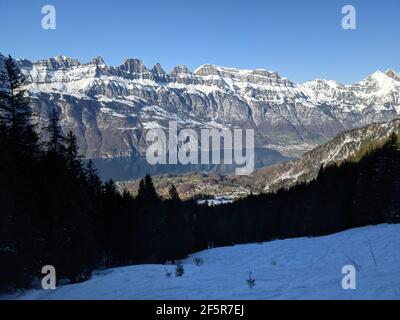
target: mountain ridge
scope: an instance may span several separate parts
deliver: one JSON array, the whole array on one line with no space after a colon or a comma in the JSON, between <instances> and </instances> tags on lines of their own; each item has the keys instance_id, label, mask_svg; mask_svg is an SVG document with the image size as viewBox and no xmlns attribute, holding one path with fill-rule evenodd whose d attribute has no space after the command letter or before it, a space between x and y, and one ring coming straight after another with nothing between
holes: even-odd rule
<instances>
[{"instance_id":1,"label":"mountain ridge","mask_svg":"<svg viewBox=\"0 0 400 320\"><path fill-rule=\"evenodd\" d=\"M184 65L177 66L167 74L159 63L148 69L140 59L128 58L119 66L108 66L100 56L86 63L64 56L34 62L24 59L16 61L29 80L27 87L32 96L32 104L40 126L44 127L50 112L55 109L60 112L63 129L73 131L77 136L82 153L89 158L107 158L128 157L145 154L146 148L145 133L147 129L157 127L166 128L169 121L178 121L178 128L255 128L255 147L274 149L286 156L297 157L332 138L339 132L376 122L389 121L400 115L400 77L395 71L377 72L356 84L344 85L332 80L319 79L297 84L273 71L262 69L248 70L204 64L192 72ZM0 55L0 66L5 57Z\"/></svg>"}]
</instances>

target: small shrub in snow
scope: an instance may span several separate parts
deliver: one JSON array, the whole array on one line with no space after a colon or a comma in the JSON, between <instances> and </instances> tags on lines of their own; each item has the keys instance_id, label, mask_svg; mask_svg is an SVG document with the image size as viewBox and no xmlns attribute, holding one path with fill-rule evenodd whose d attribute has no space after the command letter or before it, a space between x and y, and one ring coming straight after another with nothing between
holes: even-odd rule
<instances>
[{"instance_id":1,"label":"small shrub in snow","mask_svg":"<svg viewBox=\"0 0 400 320\"><path fill-rule=\"evenodd\" d=\"M254 287L255 285L255 280L252 275L252 273L253 272L249 271L249 276L247 280L246 280L249 287L250 288Z\"/></svg>"},{"instance_id":2,"label":"small shrub in snow","mask_svg":"<svg viewBox=\"0 0 400 320\"><path fill-rule=\"evenodd\" d=\"M198 257L197 257L193 259L194 263L196 266L200 266L204 263L203 259L202 259Z\"/></svg>"},{"instance_id":3,"label":"small shrub in snow","mask_svg":"<svg viewBox=\"0 0 400 320\"><path fill-rule=\"evenodd\" d=\"M182 264L178 264L176 267L175 274L176 277L182 277L184 273L184 266Z\"/></svg>"},{"instance_id":4,"label":"small shrub in snow","mask_svg":"<svg viewBox=\"0 0 400 320\"><path fill-rule=\"evenodd\" d=\"M168 279L169 278L172 276L172 273L166 269L165 270L165 275Z\"/></svg>"}]
</instances>

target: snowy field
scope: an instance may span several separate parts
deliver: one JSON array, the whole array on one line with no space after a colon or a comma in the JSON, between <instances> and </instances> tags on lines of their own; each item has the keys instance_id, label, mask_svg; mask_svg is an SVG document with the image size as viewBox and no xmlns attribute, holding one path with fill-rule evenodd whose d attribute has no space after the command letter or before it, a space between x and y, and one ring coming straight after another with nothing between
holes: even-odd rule
<instances>
[{"instance_id":1,"label":"snowy field","mask_svg":"<svg viewBox=\"0 0 400 320\"><path fill-rule=\"evenodd\" d=\"M400 225L380 225L351 230L328 236L316 238L304 238L283 240L260 244L241 245L214 249L196 253L184 261L185 274L181 277L174 277L175 267L171 265L141 265L111 269L98 272L87 282L62 286L52 291L32 290L20 295L2 298L33 299L165 299L170 300L181 299L400 299ZM343 265L354 264L358 270L356 276L356 290L343 290L341 284L344 276L341 272ZM246 283L250 269L255 279L255 286L251 288ZM203 259L203 265L197 267L194 262L194 256ZM166 270L172 272L172 277L166 277Z\"/></svg>"}]
</instances>

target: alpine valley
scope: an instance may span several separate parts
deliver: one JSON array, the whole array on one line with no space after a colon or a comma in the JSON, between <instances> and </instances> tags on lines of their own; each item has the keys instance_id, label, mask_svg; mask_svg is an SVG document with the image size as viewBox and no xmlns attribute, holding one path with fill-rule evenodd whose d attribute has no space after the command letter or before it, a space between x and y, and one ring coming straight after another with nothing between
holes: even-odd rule
<instances>
[{"instance_id":1,"label":"alpine valley","mask_svg":"<svg viewBox=\"0 0 400 320\"><path fill-rule=\"evenodd\" d=\"M316 179L321 168L330 166L339 165L345 161L357 162L369 152L379 147L389 138L392 133L400 134L400 119L395 119L389 122L375 123L363 127L342 132L326 143L318 146L304 154L299 158L255 170L250 176L238 176L234 174L225 174L213 172L197 172L182 174L165 174L154 177L154 183L158 193L164 197L168 196L168 189L172 183L176 186L181 198L205 198L211 205L230 202L234 199L245 197L252 194L275 192L280 189L289 189L299 183L306 183ZM126 190L136 195L139 186L139 180L129 180L116 183L121 191Z\"/></svg>"},{"instance_id":2,"label":"alpine valley","mask_svg":"<svg viewBox=\"0 0 400 320\"><path fill-rule=\"evenodd\" d=\"M277 73L262 69L244 70L207 64L201 66L192 72L183 65L175 67L170 73L166 73L159 63L149 69L139 59L127 59L121 66L108 66L100 56L85 64L63 55L45 60L33 62L25 59L17 60L18 66L28 78L27 85L32 97L32 104L39 127L45 127L50 113L53 109L59 110L64 131L71 130L77 135L81 152L87 157L110 163L124 159L139 159L139 165L145 166L143 159L147 145L145 139L146 129L158 127L167 128L170 120L177 121L179 128L250 128L255 129L256 167L262 167L300 157L315 147L329 141L339 133L351 129L363 127L372 123L391 121L400 115L400 74L390 70L385 72L377 71L358 83L350 85L344 85L332 80L319 79L299 84L293 82ZM138 177L144 173L140 171L129 174L109 173L120 180ZM175 169L175 173L198 170L199 168ZM0 69L5 58L0 53Z\"/></svg>"}]
</instances>

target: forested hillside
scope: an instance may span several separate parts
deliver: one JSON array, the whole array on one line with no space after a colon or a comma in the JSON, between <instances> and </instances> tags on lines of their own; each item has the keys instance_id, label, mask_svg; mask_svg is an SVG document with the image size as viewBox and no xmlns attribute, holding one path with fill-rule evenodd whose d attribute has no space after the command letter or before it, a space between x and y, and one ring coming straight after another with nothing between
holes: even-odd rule
<instances>
[{"instance_id":1,"label":"forested hillside","mask_svg":"<svg viewBox=\"0 0 400 320\"><path fill-rule=\"evenodd\" d=\"M270 240L280 238L322 235L353 227L384 222L398 222L400 209L399 195L400 169L400 155L397 137L394 133L384 145L369 152L356 162L347 162L320 170L317 179L307 184L298 185L287 191L251 196L233 203L216 207L200 206L193 200L181 201L174 186L171 185L168 199L159 198L148 174L141 182L137 196L133 197L127 193L120 194L112 181L104 183L100 181L92 162L84 163L79 154L76 138L72 133L63 134L57 112L53 112L46 127L37 128L35 117L31 112L29 94L22 89L25 80L12 59L7 58L6 69L1 72L0 93L0 266L0 291L29 287L33 279L39 276L42 265L52 265L56 267L58 279L67 278L73 283L87 279L95 268L150 262L160 263L181 258L190 253L214 246Z\"/></svg>"}]
</instances>

